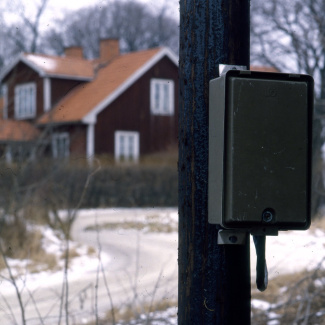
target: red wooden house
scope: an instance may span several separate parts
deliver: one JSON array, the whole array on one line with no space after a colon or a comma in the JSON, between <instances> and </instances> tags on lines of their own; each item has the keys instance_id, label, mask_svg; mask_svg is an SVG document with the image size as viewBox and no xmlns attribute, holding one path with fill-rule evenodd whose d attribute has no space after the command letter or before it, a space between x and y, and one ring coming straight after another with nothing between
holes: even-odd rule
<instances>
[{"instance_id":1,"label":"red wooden house","mask_svg":"<svg viewBox=\"0 0 325 325\"><path fill-rule=\"evenodd\" d=\"M178 59L168 48L157 48L120 55L118 39L107 39L100 42L100 58L95 60L83 59L82 48L76 47L68 48L62 57L37 54L21 54L1 75L3 97L2 104L2 116L0 120L0 143L8 160L13 159L23 149L29 152L36 143L44 149L43 154L50 154L55 158L73 156L90 158L103 154L114 155L116 160L138 160L139 156L164 150L177 143L178 103Z\"/></svg>"}]
</instances>

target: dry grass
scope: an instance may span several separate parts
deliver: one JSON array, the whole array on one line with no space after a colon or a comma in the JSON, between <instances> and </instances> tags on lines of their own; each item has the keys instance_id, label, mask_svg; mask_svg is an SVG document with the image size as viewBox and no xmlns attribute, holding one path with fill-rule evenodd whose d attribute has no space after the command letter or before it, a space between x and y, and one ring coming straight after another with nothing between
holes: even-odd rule
<instances>
[{"instance_id":1,"label":"dry grass","mask_svg":"<svg viewBox=\"0 0 325 325\"><path fill-rule=\"evenodd\" d=\"M58 263L57 258L54 254L46 253L44 250L43 253L38 255L38 257L39 258L30 260L30 264L28 265L28 269L30 273L37 273L41 271L53 270L57 270L58 268Z\"/></svg>"},{"instance_id":2,"label":"dry grass","mask_svg":"<svg viewBox=\"0 0 325 325\"><path fill-rule=\"evenodd\" d=\"M252 299L256 299L265 301L271 303L269 304L274 304L278 302L279 297L282 296L284 290L283 288L287 287L296 283L301 279L309 273L306 271L302 271L292 274L283 274L269 280L267 290L261 292L256 289L252 289ZM252 287L255 288L255 286Z\"/></svg>"},{"instance_id":3,"label":"dry grass","mask_svg":"<svg viewBox=\"0 0 325 325\"><path fill-rule=\"evenodd\" d=\"M173 166L177 169L178 155L178 148L176 145L168 148L164 151L153 154L142 156L140 162L143 165L149 165L153 166L158 165L169 166Z\"/></svg>"},{"instance_id":4,"label":"dry grass","mask_svg":"<svg viewBox=\"0 0 325 325\"><path fill-rule=\"evenodd\" d=\"M306 324L311 325L316 324L321 325L325 325L325 307L324 303L325 293L325 271L322 266L322 261L320 261L319 266L313 270L309 271L302 271L292 274L281 275L270 280L269 285L266 291L261 293L255 289L252 292L252 298L269 303L269 308L262 310L252 308L253 316L252 321L252 325L266 324L276 318L279 324L293 324L298 325ZM313 219L312 224L309 231L314 232L318 230L325 231L325 219L322 215Z\"/></svg>"},{"instance_id":5,"label":"dry grass","mask_svg":"<svg viewBox=\"0 0 325 325\"><path fill-rule=\"evenodd\" d=\"M132 305L125 305L120 308L114 308L115 321L121 324L127 324L131 322L141 318L142 321L147 317L154 320L154 314L160 311L164 311L170 308L175 308L175 318L177 311L177 300L172 300L164 299L151 305L148 303L141 304L136 306ZM87 323L87 325L112 325L112 310L108 310L106 313L106 316L97 323L94 321Z\"/></svg>"},{"instance_id":6,"label":"dry grass","mask_svg":"<svg viewBox=\"0 0 325 325\"><path fill-rule=\"evenodd\" d=\"M320 215L318 216L317 216L313 219L311 224L310 231L316 231L314 230L319 229L325 232L325 217Z\"/></svg>"},{"instance_id":7,"label":"dry grass","mask_svg":"<svg viewBox=\"0 0 325 325\"><path fill-rule=\"evenodd\" d=\"M178 153L178 149L177 144L169 147L165 150L158 152L152 154L142 155L137 163L131 162L116 162L114 156L107 154L97 155L96 158L102 167L113 166L118 166L123 167L135 165L158 166L173 166L177 169ZM69 166L80 167L89 167L89 161L83 157L71 157L69 162Z\"/></svg>"},{"instance_id":8,"label":"dry grass","mask_svg":"<svg viewBox=\"0 0 325 325\"><path fill-rule=\"evenodd\" d=\"M68 256L69 260L80 256L80 254L78 253L76 248L72 248L70 247L68 252ZM63 251L60 257L61 259L65 259L67 255L66 256L67 250Z\"/></svg>"},{"instance_id":9,"label":"dry grass","mask_svg":"<svg viewBox=\"0 0 325 325\"><path fill-rule=\"evenodd\" d=\"M153 215L151 216L146 216L144 221L132 221L126 220L128 221L114 222L109 222L101 224L99 230L104 230L102 229L111 230L116 230L120 229L129 230L134 230L143 231L147 233L156 233L160 232L165 233L169 233L178 231L178 224L169 216L165 217L161 217L157 215ZM92 225L85 228L85 231L96 231L97 227Z\"/></svg>"},{"instance_id":10,"label":"dry grass","mask_svg":"<svg viewBox=\"0 0 325 325\"><path fill-rule=\"evenodd\" d=\"M42 238L43 236L40 230L37 229L27 230L23 233L23 243L21 242L21 238L19 238L19 232L15 232L15 227L7 227L6 232L6 237L2 236L3 244L5 250L5 254L7 257L19 260L25 260L27 261L23 267L24 269L20 271L26 271L26 269L32 273L39 272L45 270L53 270L57 268L57 259L55 255L48 253L43 249L42 244ZM4 256L0 256L0 269L5 269L6 267L3 257ZM17 269L19 270L19 266Z\"/></svg>"},{"instance_id":11,"label":"dry grass","mask_svg":"<svg viewBox=\"0 0 325 325\"><path fill-rule=\"evenodd\" d=\"M253 315L252 324L266 324L273 319L278 319L280 324L314 324L325 325L324 305L325 289L325 270L319 268L312 271L303 271L292 274L282 275L272 279L269 283L268 289L262 293L255 290L252 293L252 299L256 299L267 302L271 304L269 308L265 310L260 310L252 308Z\"/></svg>"},{"instance_id":12,"label":"dry grass","mask_svg":"<svg viewBox=\"0 0 325 325\"><path fill-rule=\"evenodd\" d=\"M91 246L88 246L87 251L87 255L93 255L97 254L97 252L95 248Z\"/></svg>"},{"instance_id":13,"label":"dry grass","mask_svg":"<svg viewBox=\"0 0 325 325\"><path fill-rule=\"evenodd\" d=\"M39 196L35 196L24 208L21 212L25 220L31 221L32 223L40 225L47 225L49 222L49 213L48 209L41 200L42 200Z\"/></svg>"}]
</instances>

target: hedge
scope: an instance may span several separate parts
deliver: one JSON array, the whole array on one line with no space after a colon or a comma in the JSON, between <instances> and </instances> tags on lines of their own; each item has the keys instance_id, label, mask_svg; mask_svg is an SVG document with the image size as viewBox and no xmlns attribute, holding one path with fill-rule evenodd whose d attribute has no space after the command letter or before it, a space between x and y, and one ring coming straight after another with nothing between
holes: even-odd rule
<instances>
[{"instance_id":1,"label":"hedge","mask_svg":"<svg viewBox=\"0 0 325 325\"><path fill-rule=\"evenodd\" d=\"M86 191L80 207L85 208L108 207L150 207L157 206L162 207L177 206L177 171L175 167L169 166L144 166L140 165L120 166L105 166L91 176L93 170L86 166L72 166L49 163L30 166L28 170L23 168L9 168L4 166L0 167L0 205L7 203L10 199L25 201L32 197L35 203L35 196L39 197L39 202L55 205L61 209L77 207L84 190ZM88 177L89 181L87 188L85 188Z\"/></svg>"}]
</instances>

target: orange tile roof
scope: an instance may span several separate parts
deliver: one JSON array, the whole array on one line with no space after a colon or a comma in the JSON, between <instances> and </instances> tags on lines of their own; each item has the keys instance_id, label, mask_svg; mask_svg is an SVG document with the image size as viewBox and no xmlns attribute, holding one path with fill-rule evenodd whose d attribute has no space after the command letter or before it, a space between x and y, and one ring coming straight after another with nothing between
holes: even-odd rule
<instances>
[{"instance_id":1,"label":"orange tile roof","mask_svg":"<svg viewBox=\"0 0 325 325\"><path fill-rule=\"evenodd\" d=\"M38 69L42 71L45 75L66 77L83 78L90 79L94 77L94 67L93 62L85 59L73 57L65 57L53 56L38 54L24 53L23 56L29 63Z\"/></svg>"},{"instance_id":2,"label":"orange tile roof","mask_svg":"<svg viewBox=\"0 0 325 325\"><path fill-rule=\"evenodd\" d=\"M114 59L104 67L99 70L94 80L88 83L79 86L61 100L53 109L42 116L38 121L39 124L53 123L76 122L81 120L106 98L117 90L122 84L161 50L160 48L153 49L125 54Z\"/></svg>"},{"instance_id":3,"label":"orange tile roof","mask_svg":"<svg viewBox=\"0 0 325 325\"><path fill-rule=\"evenodd\" d=\"M39 136L40 132L39 130L30 123L25 121L5 120L1 119L3 120L0 120L0 141L29 141L34 140Z\"/></svg>"},{"instance_id":4,"label":"orange tile roof","mask_svg":"<svg viewBox=\"0 0 325 325\"><path fill-rule=\"evenodd\" d=\"M276 73L280 72L280 71L273 67L267 66L251 66L250 69L252 71L269 72L278 72Z\"/></svg>"}]
</instances>

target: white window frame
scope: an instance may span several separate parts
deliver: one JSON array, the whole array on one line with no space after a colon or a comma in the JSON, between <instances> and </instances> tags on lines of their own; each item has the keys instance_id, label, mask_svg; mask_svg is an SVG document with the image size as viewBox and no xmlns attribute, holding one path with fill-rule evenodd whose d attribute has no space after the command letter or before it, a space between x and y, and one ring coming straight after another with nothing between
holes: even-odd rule
<instances>
[{"instance_id":1,"label":"white window frame","mask_svg":"<svg viewBox=\"0 0 325 325\"><path fill-rule=\"evenodd\" d=\"M65 158L69 157L70 153L70 140L69 133L67 132L59 132L57 133L53 133L52 136L52 152L53 158ZM57 147L63 145L58 143L64 141L65 148L61 151L62 150ZM63 155L62 153L63 151Z\"/></svg>"},{"instance_id":2,"label":"white window frame","mask_svg":"<svg viewBox=\"0 0 325 325\"><path fill-rule=\"evenodd\" d=\"M3 109L3 113L2 111L3 117L3 119L7 119L8 117L8 86L5 84L3 84L2 87L2 93L4 102Z\"/></svg>"},{"instance_id":3,"label":"white window frame","mask_svg":"<svg viewBox=\"0 0 325 325\"><path fill-rule=\"evenodd\" d=\"M133 131L115 131L114 138L114 152L115 160L119 162L122 161L130 161L137 162L139 158L140 148L140 139L139 132ZM133 145L131 148L130 145L130 139L133 139ZM124 144L122 142L123 140Z\"/></svg>"},{"instance_id":4,"label":"white window frame","mask_svg":"<svg viewBox=\"0 0 325 325\"><path fill-rule=\"evenodd\" d=\"M15 88L15 103L14 107L15 111L15 118L18 119L23 119L34 118L36 115L36 83L30 82L32 83L28 83L17 85ZM32 94L28 97L29 95L27 94Z\"/></svg>"},{"instance_id":5,"label":"white window frame","mask_svg":"<svg viewBox=\"0 0 325 325\"><path fill-rule=\"evenodd\" d=\"M47 77L43 79L43 106L44 112L46 112L50 110L51 106L51 79Z\"/></svg>"},{"instance_id":6,"label":"white window frame","mask_svg":"<svg viewBox=\"0 0 325 325\"><path fill-rule=\"evenodd\" d=\"M160 79L154 78L150 80L150 101L151 113L155 115L174 115L174 81L170 79ZM165 92L167 92L168 96L167 99Z\"/></svg>"}]
</instances>

